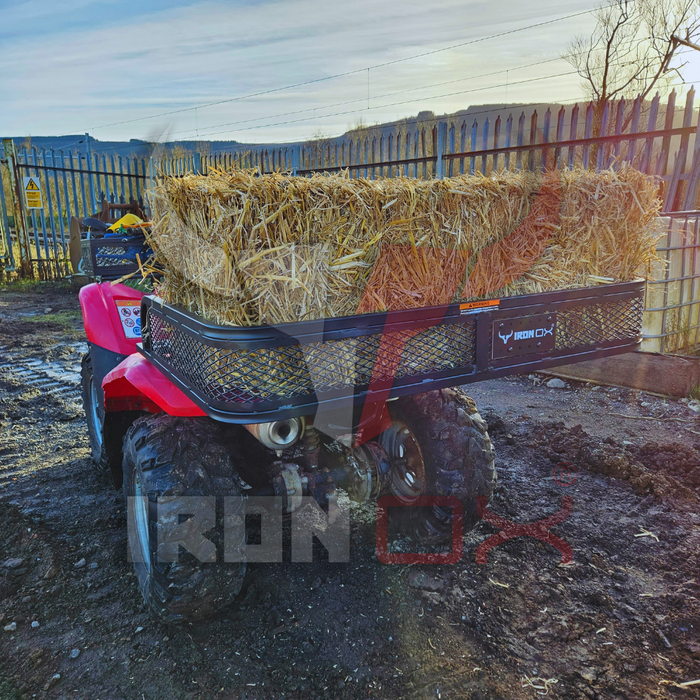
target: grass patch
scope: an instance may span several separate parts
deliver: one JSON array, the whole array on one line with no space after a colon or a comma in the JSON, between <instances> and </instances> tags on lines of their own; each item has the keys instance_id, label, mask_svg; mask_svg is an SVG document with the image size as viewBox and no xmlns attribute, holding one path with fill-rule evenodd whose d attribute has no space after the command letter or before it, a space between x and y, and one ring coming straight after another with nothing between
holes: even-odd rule
<instances>
[{"instance_id":1,"label":"grass patch","mask_svg":"<svg viewBox=\"0 0 700 700\"><path fill-rule=\"evenodd\" d=\"M63 328L67 329L73 329L76 322L82 318L81 312L77 310L71 310L67 311L33 316L28 316L25 320L36 323L51 323L59 325Z\"/></svg>"},{"instance_id":2,"label":"grass patch","mask_svg":"<svg viewBox=\"0 0 700 700\"><path fill-rule=\"evenodd\" d=\"M693 400L700 401L700 385L698 385L691 389L691 390L689 394L689 398Z\"/></svg>"},{"instance_id":3,"label":"grass patch","mask_svg":"<svg viewBox=\"0 0 700 700\"><path fill-rule=\"evenodd\" d=\"M70 280L61 280L43 281L32 279L17 279L0 283L0 292L36 292L40 293L62 291L66 291L72 289L72 284Z\"/></svg>"}]
</instances>

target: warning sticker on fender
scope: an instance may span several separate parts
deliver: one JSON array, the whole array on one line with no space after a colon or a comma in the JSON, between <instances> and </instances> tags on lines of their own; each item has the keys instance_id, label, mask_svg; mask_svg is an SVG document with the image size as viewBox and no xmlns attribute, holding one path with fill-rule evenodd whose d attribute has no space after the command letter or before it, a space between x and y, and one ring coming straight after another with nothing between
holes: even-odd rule
<instances>
[{"instance_id":1,"label":"warning sticker on fender","mask_svg":"<svg viewBox=\"0 0 700 700\"><path fill-rule=\"evenodd\" d=\"M115 300L123 330L126 338L131 339L141 339L141 332L140 301L136 300Z\"/></svg>"}]
</instances>

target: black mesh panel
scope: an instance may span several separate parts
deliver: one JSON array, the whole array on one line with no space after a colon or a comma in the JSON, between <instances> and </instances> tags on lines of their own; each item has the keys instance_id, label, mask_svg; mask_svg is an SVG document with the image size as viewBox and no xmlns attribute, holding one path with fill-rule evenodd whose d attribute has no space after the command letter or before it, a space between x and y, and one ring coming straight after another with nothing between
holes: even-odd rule
<instances>
[{"instance_id":1,"label":"black mesh panel","mask_svg":"<svg viewBox=\"0 0 700 700\"><path fill-rule=\"evenodd\" d=\"M470 367L474 362L474 319L461 323L430 327L419 331L404 331L317 343L250 350L233 350L214 347L190 336L149 309L148 342L150 350L213 400L228 402L246 402L303 396L345 388L368 385L372 379L423 375L442 370Z\"/></svg>"}]
</instances>

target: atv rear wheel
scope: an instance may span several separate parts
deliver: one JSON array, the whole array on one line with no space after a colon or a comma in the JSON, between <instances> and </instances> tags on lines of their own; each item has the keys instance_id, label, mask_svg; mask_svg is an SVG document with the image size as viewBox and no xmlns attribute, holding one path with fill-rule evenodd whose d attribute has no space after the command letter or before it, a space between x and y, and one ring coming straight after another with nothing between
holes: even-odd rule
<instances>
[{"instance_id":1,"label":"atv rear wheel","mask_svg":"<svg viewBox=\"0 0 700 700\"><path fill-rule=\"evenodd\" d=\"M497 483L493 448L487 432L487 425L478 412L472 399L450 388L401 398L388 405L394 425L378 438L392 462L392 480L388 490L409 506L420 495L454 496L462 500L464 524L467 529L472 529L479 519L476 504L477 496L491 497ZM451 536L451 520L449 509L436 506L432 508L397 508L397 516L405 527L420 541L427 544L444 542Z\"/></svg>"},{"instance_id":2,"label":"atv rear wheel","mask_svg":"<svg viewBox=\"0 0 700 700\"><path fill-rule=\"evenodd\" d=\"M182 418L161 414L137 419L127 433L124 443L124 488L127 499L130 550L140 589L149 610L162 621L172 623L202 619L229 605L240 592L245 573L245 532L238 532L236 542L226 542L226 556L236 555L237 563L220 563L223 548L222 527L201 534L216 547L211 563L205 562L196 556L184 550L176 557L177 561L164 561L159 548L173 527L182 526L179 508L187 497L215 497L218 502L226 498L226 521L245 516L240 481L233 468L230 454L219 425L207 418ZM217 524L215 516L207 516L207 526L213 528Z\"/></svg>"}]
</instances>

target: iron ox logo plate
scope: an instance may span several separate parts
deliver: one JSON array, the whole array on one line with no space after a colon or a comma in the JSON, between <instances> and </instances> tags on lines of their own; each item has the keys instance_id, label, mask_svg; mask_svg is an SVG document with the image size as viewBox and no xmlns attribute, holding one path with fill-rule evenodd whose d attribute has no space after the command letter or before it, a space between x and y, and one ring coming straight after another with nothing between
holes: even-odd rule
<instances>
[{"instance_id":1,"label":"iron ox logo plate","mask_svg":"<svg viewBox=\"0 0 700 700\"><path fill-rule=\"evenodd\" d=\"M547 313L511 319L499 319L493 322L492 359L500 359L517 356L546 353L555 350L556 328L556 313Z\"/></svg>"}]
</instances>

